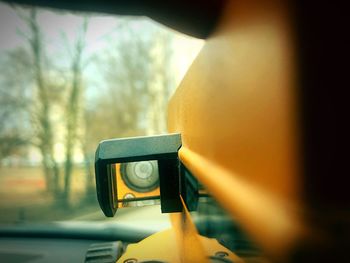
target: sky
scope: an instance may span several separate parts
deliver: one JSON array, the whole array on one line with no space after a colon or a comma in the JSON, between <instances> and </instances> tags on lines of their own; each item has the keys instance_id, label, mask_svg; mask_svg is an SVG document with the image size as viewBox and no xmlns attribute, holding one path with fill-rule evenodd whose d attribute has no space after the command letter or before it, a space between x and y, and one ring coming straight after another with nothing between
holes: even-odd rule
<instances>
[{"instance_id":1,"label":"sky","mask_svg":"<svg viewBox=\"0 0 350 263\"><path fill-rule=\"evenodd\" d=\"M67 46L75 40L78 31L83 21L83 16L77 13L71 13L66 11L54 12L51 10L40 9L38 16L38 21L45 36L45 43L48 55L53 54L59 54L60 51L67 54ZM0 1L0 53L6 50L21 46L25 43L25 36L28 29L24 22L19 16L27 15L25 11L19 7L14 8ZM108 37L112 35L121 20L116 16L100 14L89 14L89 19L88 28L86 36L87 49L85 53L87 57L95 52L102 50L106 47ZM176 66L177 72L173 72L179 82L182 77L203 45L204 41L186 36L169 29L170 31L174 32L175 40ZM165 27L147 18L134 18L140 22L134 23L142 30L147 27L147 24L153 23L160 27ZM67 41L66 46L63 40L64 37ZM66 54L62 54L62 59L64 59Z\"/></svg>"}]
</instances>

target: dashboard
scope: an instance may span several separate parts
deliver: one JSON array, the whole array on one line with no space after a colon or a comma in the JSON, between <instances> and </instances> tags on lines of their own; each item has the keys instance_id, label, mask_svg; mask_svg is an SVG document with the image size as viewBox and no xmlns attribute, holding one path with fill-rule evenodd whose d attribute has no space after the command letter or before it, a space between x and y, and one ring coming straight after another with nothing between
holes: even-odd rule
<instances>
[{"instance_id":1,"label":"dashboard","mask_svg":"<svg viewBox=\"0 0 350 263\"><path fill-rule=\"evenodd\" d=\"M103 262L116 262L116 259L120 256L124 249L123 243L119 241L115 242L106 242L99 240L66 239L40 238L26 238L4 237L0 237L0 261L8 263L44 263L49 262L53 263L74 262Z\"/></svg>"},{"instance_id":2,"label":"dashboard","mask_svg":"<svg viewBox=\"0 0 350 263\"><path fill-rule=\"evenodd\" d=\"M127 226L113 223L104 223L100 222L96 223L76 222L55 222L57 223L35 224L22 224L6 225L0 226L0 262L9 263L41 263L80 262L84 263L101 262L107 263L116 261L122 254L129 243L135 243L150 235L154 232L149 230L132 228Z\"/></svg>"}]
</instances>

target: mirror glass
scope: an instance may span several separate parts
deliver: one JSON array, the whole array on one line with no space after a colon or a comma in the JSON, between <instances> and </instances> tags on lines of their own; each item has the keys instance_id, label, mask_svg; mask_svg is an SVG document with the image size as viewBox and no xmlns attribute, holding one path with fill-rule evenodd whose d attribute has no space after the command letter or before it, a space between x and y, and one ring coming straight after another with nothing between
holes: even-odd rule
<instances>
[{"instance_id":1,"label":"mirror glass","mask_svg":"<svg viewBox=\"0 0 350 263\"><path fill-rule=\"evenodd\" d=\"M118 208L151 205L159 204L160 201L159 181L158 164L156 160L148 160L144 161L121 163L112 164L112 174L115 179L114 187L115 195L118 201Z\"/></svg>"}]
</instances>

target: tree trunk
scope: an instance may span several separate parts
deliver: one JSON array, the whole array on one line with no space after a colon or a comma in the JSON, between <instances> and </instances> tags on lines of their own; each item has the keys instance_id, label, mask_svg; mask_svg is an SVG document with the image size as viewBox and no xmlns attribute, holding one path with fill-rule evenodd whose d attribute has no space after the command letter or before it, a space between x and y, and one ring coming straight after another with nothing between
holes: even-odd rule
<instances>
[{"instance_id":1,"label":"tree trunk","mask_svg":"<svg viewBox=\"0 0 350 263\"><path fill-rule=\"evenodd\" d=\"M64 200L66 205L69 206L69 201L71 189L71 180L74 163L74 151L76 144L78 123L79 107L79 102L81 91L81 64L82 54L85 44L84 40L87 27L87 19L85 19L82 26L82 33L77 40L75 48L75 53L72 62L72 76L73 74L71 89L68 102L66 115L67 117L66 127L67 131L66 140L66 157L65 166L64 189Z\"/></svg>"},{"instance_id":2,"label":"tree trunk","mask_svg":"<svg viewBox=\"0 0 350 263\"><path fill-rule=\"evenodd\" d=\"M52 126L50 118L51 108L48 94L48 90L45 84L42 69L42 59L43 53L42 42L40 34L40 30L36 20L36 9L31 9L30 17L28 21L31 31L31 39L29 40L31 49L33 54L34 74L35 81L38 91L38 101L39 107L37 115L37 118L39 126L39 132L38 136L39 140L39 147L42 157L42 161L46 183L47 191L57 196L59 187L58 183L59 181L59 168L54 155L54 139Z\"/></svg>"}]
</instances>

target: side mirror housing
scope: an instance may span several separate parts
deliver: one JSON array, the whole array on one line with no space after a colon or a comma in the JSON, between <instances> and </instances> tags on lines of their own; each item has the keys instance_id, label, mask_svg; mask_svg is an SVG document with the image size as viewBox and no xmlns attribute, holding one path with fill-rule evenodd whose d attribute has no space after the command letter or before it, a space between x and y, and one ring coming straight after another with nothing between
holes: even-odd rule
<instances>
[{"instance_id":1,"label":"side mirror housing","mask_svg":"<svg viewBox=\"0 0 350 263\"><path fill-rule=\"evenodd\" d=\"M101 142L97 148L95 158L95 166L96 188L99 205L106 216L113 217L122 201L118 196L118 186L115 168L115 164L131 163L136 162L152 161L152 165L143 165L144 167L133 165L137 169L139 169L138 174L140 178L146 179L147 175L147 169L153 169L155 161L157 165L157 172L159 176L160 201L162 213L178 212L182 210L182 204L180 198L180 190L178 150L181 146L181 134L166 134L168 135L148 136L106 140ZM142 200L148 199L145 196Z\"/></svg>"}]
</instances>

